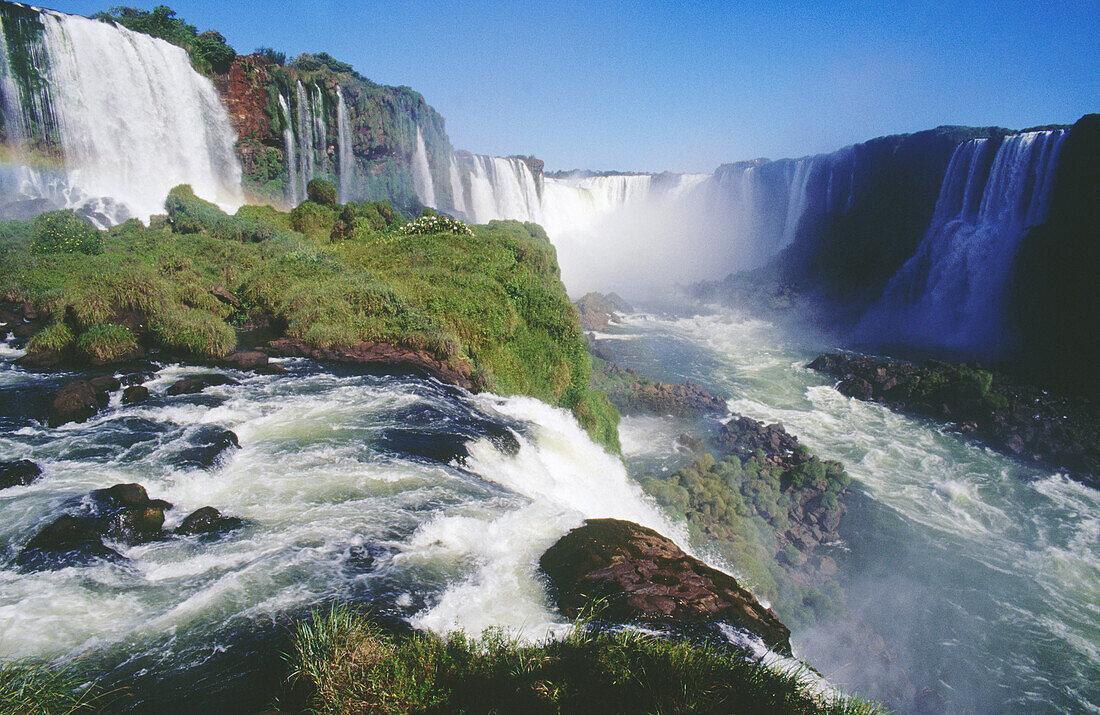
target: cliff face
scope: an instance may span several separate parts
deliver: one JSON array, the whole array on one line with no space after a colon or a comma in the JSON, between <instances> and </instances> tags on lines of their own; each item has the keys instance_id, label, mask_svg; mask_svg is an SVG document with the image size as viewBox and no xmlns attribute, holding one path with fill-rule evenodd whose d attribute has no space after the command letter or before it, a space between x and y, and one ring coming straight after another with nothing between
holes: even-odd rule
<instances>
[{"instance_id":1,"label":"cliff face","mask_svg":"<svg viewBox=\"0 0 1100 715\"><path fill-rule=\"evenodd\" d=\"M304 198L304 185L311 178L326 178L341 188L342 200L390 200L405 210L416 210L422 205L450 205L449 163L452 149L441 116L410 88L381 86L358 75L347 66L327 58L280 64L264 55L237 56L226 74L212 75L239 136L237 147L249 198L279 205L290 205ZM418 133L423 142L423 153L431 179L431 197L417 190L414 167L418 150Z\"/></svg>"}]
</instances>

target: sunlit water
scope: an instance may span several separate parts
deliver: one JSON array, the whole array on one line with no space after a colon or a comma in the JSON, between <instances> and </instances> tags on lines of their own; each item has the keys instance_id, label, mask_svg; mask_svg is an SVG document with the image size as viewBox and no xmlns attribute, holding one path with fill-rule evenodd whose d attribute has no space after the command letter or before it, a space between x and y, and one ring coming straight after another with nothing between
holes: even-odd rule
<instances>
[{"instance_id":1,"label":"sunlit water","mask_svg":"<svg viewBox=\"0 0 1100 715\"><path fill-rule=\"evenodd\" d=\"M141 482L152 497L170 500L166 529L205 504L248 521L244 528L219 539L175 538L134 547L112 544L128 561L28 574L0 568L0 658L56 657L106 675L105 684L127 683L144 711L186 710L212 704L226 711L261 707L272 694L290 619L316 604L338 600L368 604L374 611L440 632L461 628L473 633L495 624L536 639L564 628L549 607L535 564L547 547L586 517L615 516L650 525L686 544L683 534L637 489L620 462L589 440L569 413L528 398L476 396L418 377L325 368L307 361L287 361L287 376L257 376L229 371L241 384L209 388L197 396L166 397L171 382L204 369L156 365L147 384L155 397L145 405L113 405L86 423L51 429L42 425L46 394L74 376L35 376L10 366L19 353L5 344L0 363L0 459L34 459L45 472L33 485L0 491L0 552L8 563L28 539L89 490L124 482ZM179 455L210 424L234 430L242 445L209 471L180 465Z\"/></svg>"},{"instance_id":2,"label":"sunlit water","mask_svg":"<svg viewBox=\"0 0 1100 715\"><path fill-rule=\"evenodd\" d=\"M836 622L793 633L796 652L832 678L904 712L1098 712L1100 700L1100 493L1056 474L1021 465L949 432L933 421L899 415L882 406L846 398L831 387L830 379L803 367L821 348L804 339L790 338L770 324L723 311L689 318L634 315L619 331L630 338L610 344L623 363L666 379L690 379L729 397L731 410L763 421L779 421L817 454L842 461L854 479L854 494L843 530L846 541L840 576L851 612ZM643 469L669 463L681 425L664 425L650 417L624 420L624 443L630 464Z\"/></svg>"}]
</instances>

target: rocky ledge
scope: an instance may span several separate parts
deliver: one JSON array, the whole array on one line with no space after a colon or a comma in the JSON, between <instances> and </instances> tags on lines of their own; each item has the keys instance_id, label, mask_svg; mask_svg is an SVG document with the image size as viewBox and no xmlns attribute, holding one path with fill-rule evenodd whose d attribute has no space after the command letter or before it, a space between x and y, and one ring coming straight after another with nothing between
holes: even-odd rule
<instances>
[{"instance_id":1,"label":"rocky ledge","mask_svg":"<svg viewBox=\"0 0 1100 715\"><path fill-rule=\"evenodd\" d=\"M732 577L686 554L669 539L650 529L631 522L614 519L591 519L564 536L542 555L538 565L548 578L552 595L562 614L573 619L603 599L605 607L600 616L613 622L670 625L691 625L727 623L753 632L772 648L788 655L791 651L789 630L770 609L764 607Z\"/></svg>"},{"instance_id":2,"label":"rocky ledge","mask_svg":"<svg viewBox=\"0 0 1100 715\"><path fill-rule=\"evenodd\" d=\"M281 338L273 341L263 350L270 355L286 357L307 357L320 360L340 363L366 365L371 364L405 366L425 372L443 381L473 391L478 391L481 386L471 366L465 362L455 364L445 363L428 353L381 343L364 342L352 347L317 347L302 340L291 338Z\"/></svg>"},{"instance_id":3,"label":"rocky ledge","mask_svg":"<svg viewBox=\"0 0 1100 715\"><path fill-rule=\"evenodd\" d=\"M592 386L605 392L613 404L624 414L648 413L660 415L672 415L680 417L700 417L710 415L725 415L728 411L725 399L708 392L694 382L676 383L664 383L640 375L633 370L610 362L598 361L593 367Z\"/></svg>"},{"instance_id":4,"label":"rocky ledge","mask_svg":"<svg viewBox=\"0 0 1100 715\"><path fill-rule=\"evenodd\" d=\"M629 313L633 312L633 308L614 292L606 295L596 292L589 292L574 303L577 309L583 329L587 331L603 332L607 330L611 322L617 322L617 314Z\"/></svg>"},{"instance_id":5,"label":"rocky ledge","mask_svg":"<svg viewBox=\"0 0 1100 715\"><path fill-rule=\"evenodd\" d=\"M1035 387L1013 384L1001 375L976 366L929 361L922 364L839 354L823 354L809 364L809 368L840 378L835 387L846 396L883 403L897 410L931 417L952 423L959 432L979 439L995 449L1028 463L1039 463L1053 469L1066 470L1073 479L1100 489L1100 410L1086 399L1057 396Z\"/></svg>"}]
</instances>

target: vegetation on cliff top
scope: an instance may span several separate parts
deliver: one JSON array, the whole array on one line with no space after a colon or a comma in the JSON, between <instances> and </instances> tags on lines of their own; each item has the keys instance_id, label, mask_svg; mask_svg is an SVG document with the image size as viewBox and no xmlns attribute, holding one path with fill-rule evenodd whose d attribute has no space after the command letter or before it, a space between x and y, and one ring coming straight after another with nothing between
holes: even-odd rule
<instances>
[{"instance_id":1,"label":"vegetation on cliff top","mask_svg":"<svg viewBox=\"0 0 1100 715\"><path fill-rule=\"evenodd\" d=\"M137 344L190 356L219 357L236 346L236 327L266 323L281 329L286 336L320 348L354 347L364 342L380 343L422 354L471 377L476 386L502 394L525 394L571 410L594 438L617 452L617 413L602 394L588 387L591 366L575 312L561 283L554 249L540 227L506 220L472 228L431 215L410 224L386 203L333 205L305 201L288 214L268 207L245 206L231 217L182 186L173 190L165 204L169 213L147 227L134 219L102 233L81 222L80 234L93 233L102 240L102 254L68 253L66 239L55 242L59 250L43 252L42 228L79 222L70 212L35 221L0 223L0 296L9 301L29 301L48 324L28 345L33 354L53 349L79 360L107 362L129 355Z\"/></svg>"},{"instance_id":2,"label":"vegetation on cliff top","mask_svg":"<svg viewBox=\"0 0 1100 715\"><path fill-rule=\"evenodd\" d=\"M287 658L292 678L291 703L317 713L410 712L624 713L629 712L706 713L751 712L798 713L879 713L877 706L840 695L817 695L798 677L806 672L780 672L731 651L678 638L667 639L635 631L595 632L578 625L562 640L529 645L493 629L474 639L459 633L445 639L427 632L395 637L374 625L369 619L344 607L314 612L312 620L299 623Z\"/></svg>"}]
</instances>

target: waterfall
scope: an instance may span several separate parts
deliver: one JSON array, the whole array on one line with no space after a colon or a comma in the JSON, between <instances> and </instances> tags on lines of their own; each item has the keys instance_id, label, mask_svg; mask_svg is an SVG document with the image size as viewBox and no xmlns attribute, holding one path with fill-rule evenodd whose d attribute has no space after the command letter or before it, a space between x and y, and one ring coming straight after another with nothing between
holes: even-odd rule
<instances>
[{"instance_id":1,"label":"waterfall","mask_svg":"<svg viewBox=\"0 0 1100 715\"><path fill-rule=\"evenodd\" d=\"M348 112L342 88L338 85L336 89L338 102L337 109L337 114L339 177L339 203L345 203L351 199L353 190L355 186L355 162L353 142Z\"/></svg>"},{"instance_id":2,"label":"waterfall","mask_svg":"<svg viewBox=\"0 0 1100 715\"><path fill-rule=\"evenodd\" d=\"M300 80L296 84L298 151L298 165L297 169L298 195L305 197L308 183L314 176L315 165L314 148L314 132L313 113L308 96Z\"/></svg>"},{"instance_id":3,"label":"waterfall","mask_svg":"<svg viewBox=\"0 0 1100 715\"><path fill-rule=\"evenodd\" d=\"M414 189L420 202L425 206L433 208L437 206L433 181L424 141L421 129L417 126L416 147L411 166L414 185Z\"/></svg>"},{"instance_id":4,"label":"waterfall","mask_svg":"<svg viewBox=\"0 0 1100 715\"><path fill-rule=\"evenodd\" d=\"M12 33L25 39L32 69L44 82L35 92L27 89L36 83L20 83L11 63L17 49L4 42L0 82L6 139L15 159L0 176L0 201L7 216L56 208L75 208L101 225L162 212L166 195L174 185L189 183L197 194L234 211L243 201L240 166L234 152L235 133L212 83L192 69L186 51L169 43L104 22L47 11L23 9L30 17L13 17L9 11L0 12L0 24L19 23L36 31ZM26 158L25 150L47 158L57 153L56 167Z\"/></svg>"},{"instance_id":5,"label":"waterfall","mask_svg":"<svg viewBox=\"0 0 1100 715\"><path fill-rule=\"evenodd\" d=\"M311 107L314 126L315 149L320 159L319 173L329 174L328 142L326 116L324 108L324 100L320 87L315 84L313 93Z\"/></svg>"},{"instance_id":6,"label":"waterfall","mask_svg":"<svg viewBox=\"0 0 1100 715\"><path fill-rule=\"evenodd\" d=\"M1028 229L1046 220L1058 155L1067 132L1061 129L1009 135L998 147L989 139L974 139L960 145L953 154L938 197L933 220L916 252L889 282L878 304L864 317L859 333L901 342L912 342L995 357L1012 348L1004 304L1017 250Z\"/></svg>"},{"instance_id":7,"label":"waterfall","mask_svg":"<svg viewBox=\"0 0 1100 715\"><path fill-rule=\"evenodd\" d=\"M298 192L299 182L297 174L297 162L292 117L285 97L280 93L279 98L279 104L282 114L284 125L283 131L286 163L287 167L286 198L290 206L297 206L301 200Z\"/></svg>"}]
</instances>

